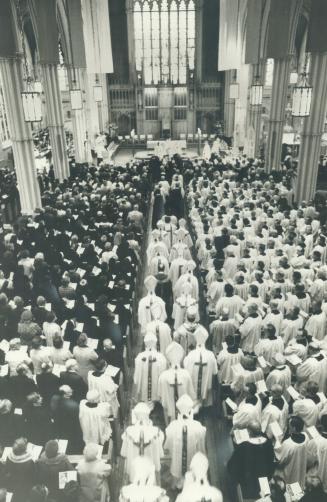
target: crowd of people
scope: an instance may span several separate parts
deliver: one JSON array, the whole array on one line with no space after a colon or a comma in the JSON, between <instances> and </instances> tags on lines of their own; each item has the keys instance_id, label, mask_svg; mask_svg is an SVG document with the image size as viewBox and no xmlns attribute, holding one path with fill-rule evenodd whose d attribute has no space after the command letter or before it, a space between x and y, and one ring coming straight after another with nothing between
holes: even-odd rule
<instances>
[{"instance_id":1,"label":"crowd of people","mask_svg":"<svg viewBox=\"0 0 327 502\"><path fill-rule=\"evenodd\" d=\"M13 493L12 502L44 500L58 501L67 500L108 500L107 478L111 468L107 462L110 439L118 428L120 420L119 388L124 377L124 357L136 281L141 261L141 252L149 189L147 165L140 163L121 167L93 167L77 166L69 180L61 184L45 175L42 197L43 207L32 217L20 216L13 225L5 224L1 226L0 305L0 441L2 452L0 483L3 492Z\"/></svg>"},{"instance_id":2,"label":"crowd of people","mask_svg":"<svg viewBox=\"0 0 327 502\"><path fill-rule=\"evenodd\" d=\"M69 180L60 184L46 174L42 179L42 207L33 218L21 216L13 225L1 225L0 307L0 441L2 452L0 475L0 502L13 493L12 502L109 501L110 444L124 421L120 454L125 460L120 502L167 502L170 498L179 502L223 501L223 493L210 484L208 451L220 445L208 445L206 426L207 410L223 410L225 420L231 427L233 447L227 467L230 492L224 496L232 501L238 485L245 500L269 496L271 500L326 500L327 473L327 348L326 327L327 305L326 222L311 200L296 206L293 202L293 176L287 170L267 176L260 161L212 154L209 159L183 160L177 155L170 159L152 159L148 165L140 161L122 166L74 166ZM131 415L122 416L119 390L125 377L124 355L134 306L142 346L133 363L134 370ZM135 300L137 277L142 264L146 266L145 295ZM163 463L169 464L169 486L161 487L160 475ZM146 220L152 206L152 228L147 236Z\"/></svg>"}]
</instances>

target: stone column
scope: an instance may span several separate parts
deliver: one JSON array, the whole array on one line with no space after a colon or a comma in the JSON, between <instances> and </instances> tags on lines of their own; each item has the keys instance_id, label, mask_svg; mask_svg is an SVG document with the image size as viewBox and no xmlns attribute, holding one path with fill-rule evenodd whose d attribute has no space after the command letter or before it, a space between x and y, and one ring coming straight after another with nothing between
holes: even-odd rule
<instances>
[{"instance_id":1,"label":"stone column","mask_svg":"<svg viewBox=\"0 0 327 502\"><path fill-rule=\"evenodd\" d=\"M230 85L233 81L233 69L225 72L224 100L224 122L225 134L228 138L233 136L234 128L235 106L235 99L230 99Z\"/></svg>"},{"instance_id":2,"label":"stone column","mask_svg":"<svg viewBox=\"0 0 327 502\"><path fill-rule=\"evenodd\" d=\"M76 86L82 91L82 96L83 106L81 110L72 110L72 122L73 134L75 153L75 163L83 163L87 162L89 158L87 150L87 135L86 124L85 101L85 85L84 80L83 69L77 68L67 67L70 88L73 88L72 84L74 79L76 79Z\"/></svg>"},{"instance_id":3,"label":"stone column","mask_svg":"<svg viewBox=\"0 0 327 502\"><path fill-rule=\"evenodd\" d=\"M253 130L254 135L253 138L249 138L249 134L247 134L247 138L248 142L253 142L252 148L251 156L259 157L260 151L260 143L261 125L262 109L262 105L250 105L250 126Z\"/></svg>"},{"instance_id":4,"label":"stone column","mask_svg":"<svg viewBox=\"0 0 327 502\"><path fill-rule=\"evenodd\" d=\"M2 77L3 89L9 128L12 142L13 153L17 178L18 188L20 196L21 210L22 214L33 214L36 208L41 208L41 200L34 155L34 147L30 125L25 122L21 97L23 77L22 61L20 57L8 59L6 58L0 58L0 69Z\"/></svg>"},{"instance_id":5,"label":"stone column","mask_svg":"<svg viewBox=\"0 0 327 502\"><path fill-rule=\"evenodd\" d=\"M287 95L289 82L289 78L291 66L291 57L290 55L282 59L274 59L274 63L273 78L271 100L270 114L268 128L268 135L266 157L265 165L268 173L273 169L279 170L281 166L281 157L283 132L285 121L285 113L287 102Z\"/></svg>"},{"instance_id":6,"label":"stone column","mask_svg":"<svg viewBox=\"0 0 327 502\"><path fill-rule=\"evenodd\" d=\"M313 89L310 115L304 119L303 127L301 137L298 164L298 174L296 182L296 186L295 197L297 201L308 200L312 199L315 193L318 171L318 165L321 148L321 141L327 109L327 53L312 53L310 68L311 84Z\"/></svg>"},{"instance_id":7,"label":"stone column","mask_svg":"<svg viewBox=\"0 0 327 502\"><path fill-rule=\"evenodd\" d=\"M248 125L248 94L250 75L250 65L246 64L241 64L239 71L238 69L239 97L235 102L235 117L234 121L233 144L236 147L244 147L246 142L246 138L245 138Z\"/></svg>"},{"instance_id":8,"label":"stone column","mask_svg":"<svg viewBox=\"0 0 327 502\"><path fill-rule=\"evenodd\" d=\"M43 63L41 65L43 80L43 87L45 95L46 111L46 124L49 129L50 142L52 151L52 159L54 168L55 176L61 181L69 177L69 169L65 134L64 129L64 123L61 99L61 95L58 78L57 65L55 64Z\"/></svg>"}]
</instances>

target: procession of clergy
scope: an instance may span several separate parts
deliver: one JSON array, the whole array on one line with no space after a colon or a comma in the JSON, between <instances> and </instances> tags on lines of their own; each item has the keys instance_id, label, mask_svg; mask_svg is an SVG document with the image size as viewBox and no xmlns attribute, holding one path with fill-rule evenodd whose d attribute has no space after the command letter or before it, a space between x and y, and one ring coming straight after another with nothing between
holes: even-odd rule
<instances>
[{"instance_id":1,"label":"procession of clergy","mask_svg":"<svg viewBox=\"0 0 327 502\"><path fill-rule=\"evenodd\" d=\"M235 449L228 463L230 482L239 485L245 500L326 500L327 482L327 339L326 334L327 296L326 237L313 203L303 203L297 207L292 205L292 182L285 176L278 181L263 174L260 163L228 158L223 161L214 155L209 162L196 162L192 174L185 172L185 179L179 174L174 175L172 182L184 189L189 222L189 230L184 218L162 215L151 234L147 252L148 276L144 282L148 293L139 301L138 318L145 348L136 358L134 379L138 403L134 410L134 423L124 432L122 454L126 459L127 472L132 475L134 457L151 459L153 472L160 472L160 460L165 454L169 460L173 486L182 491L175 500L179 502L222 501L222 494L208 483L208 461L206 455L206 432L200 412L217 405L217 385L218 381L226 420L232 420L232 435ZM152 486L139 499L133 484L122 489L122 501L165 500ZM150 416L157 402L162 404L166 425L165 434L152 424ZM165 201L169 194L169 184L162 179L158 186ZM206 313L201 312L201 295L206 292ZM142 480L149 479L149 471L139 470ZM143 484L136 474L135 482Z\"/></svg>"}]
</instances>

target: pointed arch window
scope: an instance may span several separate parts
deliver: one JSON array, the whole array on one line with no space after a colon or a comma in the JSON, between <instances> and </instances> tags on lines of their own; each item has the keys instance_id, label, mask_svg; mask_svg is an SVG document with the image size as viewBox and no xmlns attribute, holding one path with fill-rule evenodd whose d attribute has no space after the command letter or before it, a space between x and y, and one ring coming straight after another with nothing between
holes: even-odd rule
<instances>
[{"instance_id":1,"label":"pointed arch window","mask_svg":"<svg viewBox=\"0 0 327 502\"><path fill-rule=\"evenodd\" d=\"M195 4L193 0L135 0L133 6L135 57L136 70L142 72L145 84L154 85L161 83L186 84L188 68L193 70L195 63Z\"/></svg>"}]
</instances>

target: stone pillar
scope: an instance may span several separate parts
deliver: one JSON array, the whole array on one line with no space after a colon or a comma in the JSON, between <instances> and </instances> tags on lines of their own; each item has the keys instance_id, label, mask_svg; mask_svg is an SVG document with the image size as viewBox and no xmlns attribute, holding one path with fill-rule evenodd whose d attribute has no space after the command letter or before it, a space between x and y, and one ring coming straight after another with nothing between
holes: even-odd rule
<instances>
[{"instance_id":1,"label":"stone pillar","mask_svg":"<svg viewBox=\"0 0 327 502\"><path fill-rule=\"evenodd\" d=\"M106 128L106 126L109 121L109 117L108 96L108 91L107 74L100 74L99 77L99 82L102 87L103 92L102 93L103 97L103 101L100 103L101 109L101 114L102 126L101 130L104 131Z\"/></svg>"},{"instance_id":2,"label":"stone pillar","mask_svg":"<svg viewBox=\"0 0 327 502\"><path fill-rule=\"evenodd\" d=\"M81 110L72 110L72 122L73 134L75 153L75 163L83 163L87 162L89 158L87 150L87 135L86 124L85 101L83 98L85 97L84 69L68 67L67 69L69 81L69 87L73 88L72 84L74 79L76 79L76 86L82 91L82 96L83 106Z\"/></svg>"},{"instance_id":3,"label":"stone pillar","mask_svg":"<svg viewBox=\"0 0 327 502\"><path fill-rule=\"evenodd\" d=\"M254 142L251 149L253 151L248 153L255 158L259 157L260 151L260 143L261 125L262 109L262 105L250 105L250 127L253 128L253 138L249 138L249 134L247 134L247 138L248 142Z\"/></svg>"},{"instance_id":4,"label":"stone pillar","mask_svg":"<svg viewBox=\"0 0 327 502\"><path fill-rule=\"evenodd\" d=\"M46 111L46 124L49 129L50 142L52 151L52 160L54 168L55 176L61 181L69 177L69 170L64 124L63 114L61 102L61 95L58 78L57 65L55 64L42 63L41 65L43 80L43 87L45 95Z\"/></svg>"},{"instance_id":5,"label":"stone pillar","mask_svg":"<svg viewBox=\"0 0 327 502\"><path fill-rule=\"evenodd\" d=\"M233 81L233 76L234 70L225 71L224 101L224 124L225 134L228 138L233 136L234 128L235 106L235 99L230 99L230 85Z\"/></svg>"},{"instance_id":6,"label":"stone pillar","mask_svg":"<svg viewBox=\"0 0 327 502\"><path fill-rule=\"evenodd\" d=\"M20 57L8 59L6 58L0 58L0 69L2 77L4 95L9 128L12 142L13 153L17 178L18 188L20 196L21 210L22 214L33 214L36 208L41 208L41 200L34 155L34 147L30 125L25 122L21 97L23 77L22 61Z\"/></svg>"},{"instance_id":7,"label":"stone pillar","mask_svg":"<svg viewBox=\"0 0 327 502\"><path fill-rule=\"evenodd\" d=\"M236 147L244 147L246 142L246 138L245 138L248 125L248 92L250 75L250 65L246 64L241 64L239 71L238 69L239 97L235 102L235 117L234 122L233 145Z\"/></svg>"},{"instance_id":8,"label":"stone pillar","mask_svg":"<svg viewBox=\"0 0 327 502\"><path fill-rule=\"evenodd\" d=\"M285 113L287 102L287 95L289 82L289 78L291 66L291 56L288 56L282 59L275 59L274 62L273 78L271 99L270 114L268 128L268 133L266 157L265 165L268 173L273 169L279 170L281 166L281 160L282 144L283 130L285 122Z\"/></svg>"},{"instance_id":9,"label":"stone pillar","mask_svg":"<svg viewBox=\"0 0 327 502\"><path fill-rule=\"evenodd\" d=\"M303 127L301 137L298 164L298 174L296 182L296 186L295 197L297 201L308 200L312 199L315 193L318 171L318 165L321 148L321 141L327 109L327 53L312 53L310 68L311 84L313 89L310 115L304 119Z\"/></svg>"}]
</instances>

